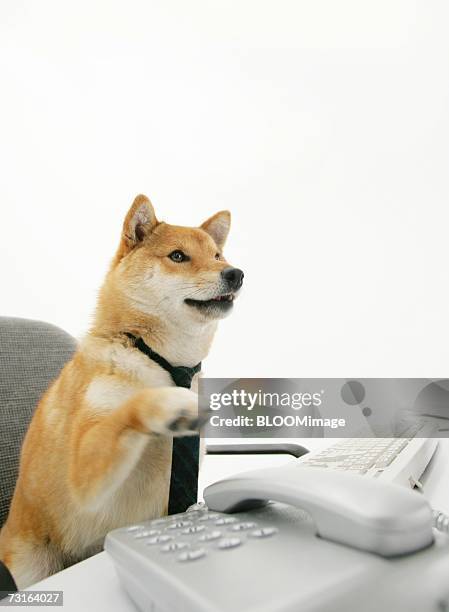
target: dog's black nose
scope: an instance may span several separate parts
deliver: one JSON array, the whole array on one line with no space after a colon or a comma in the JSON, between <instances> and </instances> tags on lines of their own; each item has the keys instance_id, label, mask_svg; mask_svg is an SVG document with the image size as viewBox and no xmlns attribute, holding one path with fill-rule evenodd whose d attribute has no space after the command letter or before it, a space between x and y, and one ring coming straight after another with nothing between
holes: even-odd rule
<instances>
[{"instance_id":1,"label":"dog's black nose","mask_svg":"<svg viewBox=\"0 0 449 612\"><path fill-rule=\"evenodd\" d=\"M230 289L236 291L241 287L243 282L244 274L242 270L235 268L229 267L222 270L221 274L222 278L226 281Z\"/></svg>"}]
</instances>

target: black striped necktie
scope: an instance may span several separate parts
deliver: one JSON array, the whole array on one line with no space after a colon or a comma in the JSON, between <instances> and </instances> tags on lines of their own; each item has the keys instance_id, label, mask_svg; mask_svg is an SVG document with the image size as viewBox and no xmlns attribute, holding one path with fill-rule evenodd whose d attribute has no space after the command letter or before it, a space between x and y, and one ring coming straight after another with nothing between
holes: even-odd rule
<instances>
[{"instance_id":1,"label":"black striped necktie","mask_svg":"<svg viewBox=\"0 0 449 612\"><path fill-rule=\"evenodd\" d=\"M168 510L169 515L183 512L191 505L197 503L198 485L199 453L199 435L173 438L172 461L169 497ZM176 367L172 365L160 355L151 349L141 338L137 338L131 333L124 334L133 341L135 347L170 373L172 379L177 386L190 389L194 375L201 370L201 362L193 367L180 366Z\"/></svg>"}]
</instances>

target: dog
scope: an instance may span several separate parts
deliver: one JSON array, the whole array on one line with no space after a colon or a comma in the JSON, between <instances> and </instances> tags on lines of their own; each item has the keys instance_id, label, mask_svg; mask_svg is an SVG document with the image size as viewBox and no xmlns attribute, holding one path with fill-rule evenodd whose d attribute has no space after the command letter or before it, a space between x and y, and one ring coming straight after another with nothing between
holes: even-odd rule
<instances>
[{"instance_id":1,"label":"dog","mask_svg":"<svg viewBox=\"0 0 449 612\"><path fill-rule=\"evenodd\" d=\"M198 412L197 373L191 389L175 385L169 372L137 349L132 339L138 338L173 366L195 366L208 354L218 321L230 312L243 280L243 272L229 265L222 252L230 227L230 212L220 211L196 228L174 226L157 220L152 204L146 196L138 195L125 218L119 245L99 294L93 324L74 354L39 402L24 440L21 453L19 474L7 520L0 533L0 558L10 570L19 588L24 588L101 550L106 532L118 527L167 514L173 436L197 434Z\"/></svg>"}]
</instances>

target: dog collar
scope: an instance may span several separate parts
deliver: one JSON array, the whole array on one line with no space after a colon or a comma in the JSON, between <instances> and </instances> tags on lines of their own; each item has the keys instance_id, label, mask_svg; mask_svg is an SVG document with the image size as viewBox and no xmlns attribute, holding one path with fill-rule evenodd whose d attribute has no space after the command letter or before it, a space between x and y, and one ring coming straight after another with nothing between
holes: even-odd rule
<instances>
[{"instance_id":1,"label":"dog collar","mask_svg":"<svg viewBox=\"0 0 449 612\"><path fill-rule=\"evenodd\" d=\"M176 386L188 388L190 389L194 375L201 371L201 362L193 367L181 366L173 366L164 358L153 350L145 343L141 337L137 337L130 333L125 332L125 335L133 341L133 346L159 365L169 373Z\"/></svg>"}]
</instances>

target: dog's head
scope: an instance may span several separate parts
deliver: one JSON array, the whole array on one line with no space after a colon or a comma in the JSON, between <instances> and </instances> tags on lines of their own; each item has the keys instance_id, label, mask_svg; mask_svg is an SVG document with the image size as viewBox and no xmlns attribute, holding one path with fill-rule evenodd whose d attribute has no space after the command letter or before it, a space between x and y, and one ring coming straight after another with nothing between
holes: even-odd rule
<instances>
[{"instance_id":1,"label":"dog's head","mask_svg":"<svg viewBox=\"0 0 449 612\"><path fill-rule=\"evenodd\" d=\"M142 195L136 197L125 219L120 245L112 266L111 273L122 295L133 309L141 313L184 324L189 321L198 323L221 319L229 313L243 282L243 271L231 266L224 257L223 248L230 226L230 213L226 211L218 212L198 227L193 228L170 225L157 220L153 207L148 198Z\"/></svg>"}]
</instances>

